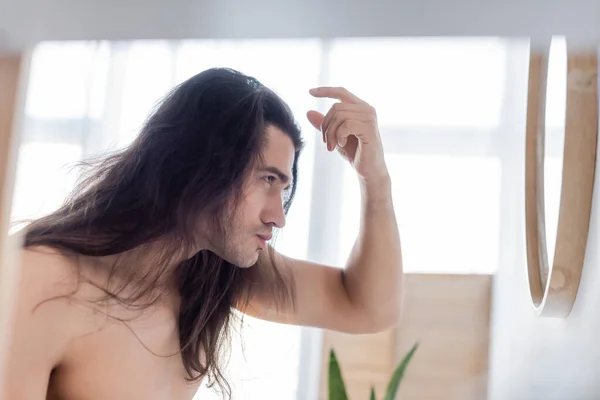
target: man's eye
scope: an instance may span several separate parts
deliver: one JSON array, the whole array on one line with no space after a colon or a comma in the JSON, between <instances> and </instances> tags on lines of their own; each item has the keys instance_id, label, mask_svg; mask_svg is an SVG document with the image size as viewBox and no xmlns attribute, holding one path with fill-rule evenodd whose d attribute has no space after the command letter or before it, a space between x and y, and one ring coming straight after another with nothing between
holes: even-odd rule
<instances>
[{"instance_id":1,"label":"man's eye","mask_svg":"<svg viewBox=\"0 0 600 400\"><path fill-rule=\"evenodd\" d=\"M270 184L274 183L276 179L276 177L272 176L267 176L263 179L266 181Z\"/></svg>"}]
</instances>

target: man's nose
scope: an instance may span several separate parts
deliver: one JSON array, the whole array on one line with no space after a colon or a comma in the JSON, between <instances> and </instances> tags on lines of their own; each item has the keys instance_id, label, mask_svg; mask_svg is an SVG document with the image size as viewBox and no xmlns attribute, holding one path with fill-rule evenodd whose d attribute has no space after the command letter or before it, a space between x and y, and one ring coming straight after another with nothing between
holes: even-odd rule
<instances>
[{"instance_id":1,"label":"man's nose","mask_svg":"<svg viewBox=\"0 0 600 400\"><path fill-rule=\"evenodd\" d=\"M277 228L283 228L286 222L286 218L281 197L271 199L264 211L263 220L264 223L275 226Z\"/></svg>"}]
</instances>

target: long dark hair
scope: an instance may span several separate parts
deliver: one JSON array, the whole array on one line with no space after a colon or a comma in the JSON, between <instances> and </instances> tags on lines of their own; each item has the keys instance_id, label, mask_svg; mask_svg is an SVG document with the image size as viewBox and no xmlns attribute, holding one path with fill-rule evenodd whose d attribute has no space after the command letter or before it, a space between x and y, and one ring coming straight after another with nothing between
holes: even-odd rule
<instances>
[{"instance_id":1,"label":"long dark hair","mask_svg":"<svg viewBox=\"0 0 600 400\"><path fill-rule=\"evenodd\" d=\"M130 277L110 287L101 287L107 297L129 307L149 307L166 289L166 282L173 282L180 299L178 321L181 355L189 381L207 377L231 395L222 371L221 354L230 337L229 333L233 305L247 303L252 296L249 269L238 268L206 249L179 260L175 269L167 267L180 254L193 254L195 232L199 215L211 215L218 227L223 228L231 210L227 205L239 200L244 183L250 170L260 157L265 142L266 128L272 124L292 138L296 150L292 173L292 186L285 200L284 211L288 211L296 189L298 159L302 146L300 131L288 106L272 91L253 78L231 69L215 68L199 73L172 89L152 112L135 140L127 147L115 153L85 164L88 168L63 206L54 212L30 223L25 230L24 247L47 246L69 255L95 257L116 255L154 243L161 243L161 253L153 261L150 269L142 274L133 267L120 265L110 276ZM293 307L293 285L276 267L268 272L277 304Z\"/></svg>"}]
</instances>

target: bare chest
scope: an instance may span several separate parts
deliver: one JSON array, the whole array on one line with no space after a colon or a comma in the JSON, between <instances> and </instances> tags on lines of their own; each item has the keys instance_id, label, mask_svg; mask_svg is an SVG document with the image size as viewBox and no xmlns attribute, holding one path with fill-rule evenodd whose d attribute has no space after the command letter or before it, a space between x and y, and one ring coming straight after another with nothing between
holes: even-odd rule
<instances>
[{"instance_id":1,"label":"bare chest","mask_svg":"<svg viewBox=\"0 0 600 400\"><path fill-rule=\"evenodd\" d=\"M199 383L186 381L186 376L179 352L179 342L177 332L172 323L168 322L146 321L146 323L135 323L126 325L117 322L111 323L78 338L70 345L63 364L55 370L51 376L49 384L48 400L101 400L105 399L158 400L187 400L193 398L198 389Z\"/></svg>"}]
</instances>

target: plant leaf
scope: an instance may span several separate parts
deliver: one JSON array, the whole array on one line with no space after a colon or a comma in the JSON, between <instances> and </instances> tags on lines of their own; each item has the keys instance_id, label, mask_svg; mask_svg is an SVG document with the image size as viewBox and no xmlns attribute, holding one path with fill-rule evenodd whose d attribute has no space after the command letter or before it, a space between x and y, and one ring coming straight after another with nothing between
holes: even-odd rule
<instances>
[{"instance_id":1,"label":"plant leaf","mask_svg":"<svg viewBox=\"0 0 600 400\"><path fill-rule=\"evenodd\" d=\"M370 400L376 400L376 396L374 387L372 387L371 390L370 396Z\"/></svg>"},{"instance_id":2,"label":"plant leaf","mask_svg":"<svg viewBox=\"0 0 600 400\"><path fill-rule=\"evenodd\" d=\"M394 400L403 377L408 364L413 356L418 347L419 343L417 341L406 355L402 361L395 370L392 376L388 385L386 393L385 400Z\"/></svg>"},{"instance_id":3,"label":"plant leaf","mask_svg":"<svg viewBox=\"0 0 600 400\"><path fill-rule=\"evenodd\" d=\"M339 364L337 358L333 349L330 350L329 371L328 380L329 400L348 400L345 385L342 376Z\"/></svg>"}]
</instances>

